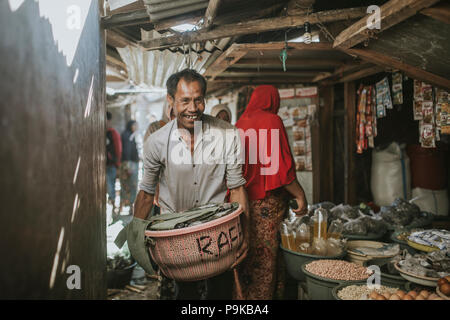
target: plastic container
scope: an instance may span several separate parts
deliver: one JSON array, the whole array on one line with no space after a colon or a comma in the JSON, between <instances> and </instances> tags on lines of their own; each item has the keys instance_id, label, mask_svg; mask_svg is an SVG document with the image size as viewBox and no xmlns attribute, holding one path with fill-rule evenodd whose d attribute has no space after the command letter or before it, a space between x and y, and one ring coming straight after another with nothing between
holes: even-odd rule
<instances>
[{"instance_id":1,"label":"plastic container","mask_svg":"<svg viewBox=\"0 0 450 320\"><path fill-rule=\"evenodd\" d=\"M328 259L343 259L346 254L345 249L340 255L330 256L320 256L298 252L293 251L280 246L282 250L287 270L290 276L299 281L305 281L305 276L301 268L302 265L310 262L315 260Z\"/></svg>"},{"instance_id":2,"label":"plastic container","mask_svg":"<svg viewBox=\"0 0 450 320\"><path fill-rule=\"evenodd\" d=\"M206 279L220 274L229 269L232 264L236 261L238 249L242 243L243 239L240 222L240 215L243 211L240 205L237 210L223 217L200 225L179 229L164 231L153 231L147 230L145 233L151 257L158 265L165 276L178 281L196 281Z\"/></svg>"},{"instance_id":3,"label":"plastic container","mask_svg":"<svg viewBox=\"0 0 450 320\"><path fill-rule=\"evenodd\" d=\"M308 272L305 268L309 262L302 264L301 269L304 274L306 279L308 296L310 300L334 300L333 292L332 292L335 287L342 284L347 284L347 285L360 283L362 280L349 281L339 280L335 280L324 278Z\"/></svg>"},{"instance_id":4,"label":"plastic container","mask_svg":"<svg viewBox=\"0 0 450 320\"><path fill-rule=\"evenodd\" d=\"M407 152L410 159L411 169L411 180L413 188L422 188L432 190L441 190L447 188L447 164L444 151L437 148L423 148L419 145L407 145Z\"/></svg>"},{"instance_id":5,"label":"plastic container","mask_svg":"<svg viewBox=\"0 0 450 320\"><path fill-rule=\"evenodd\" d=\"M417 250L408 245L407 241L404 241L397 239L397 236L403 231L396 231L391 233L390 238L391 241L400 245L400 248L402 251L406 249L411 255L413 255L417 253Z\"/></svg>"},{"instance_id":6,"label":"plastic container","mask_svg":"<svg viewBox=\"0 0 450 320\"><path fill-rule=\"evenodd\" d=\"M352 251L352 249L360 247L379 248L383 247L385 243L373 241L355 240L357 241L347 241L347 251L348 261L362 265L367 261L374 259L379 259L383 261L388 261L397 254L391 255L377 255L379 256L371 255L365 255Z\"/></svg>"}]
</instances>

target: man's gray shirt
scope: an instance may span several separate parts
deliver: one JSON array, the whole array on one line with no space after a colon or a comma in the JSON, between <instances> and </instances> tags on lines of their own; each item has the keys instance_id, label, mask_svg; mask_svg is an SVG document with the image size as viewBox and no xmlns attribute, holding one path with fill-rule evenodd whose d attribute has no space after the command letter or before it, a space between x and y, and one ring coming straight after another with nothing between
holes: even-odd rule
<instances>
[{"instance_id":1,"label":"man's gray shirt","mask_svg":"<svg viewBox=\"0 0 450 320\"><path fill-rule=\"evenodd\" d=\"M242 175L241 154L242 156L241 143L238 130L231 124L208 115L203 115L201 127L197 121L198 134L195 139L193 158L191 155L190 148L181 137L177 125L177 119L170 122L162 128L151 134L144 146L144 176L138 188L150 194L155 194L156 187L159 181L159 202L162 213L178 212L209 203L220 203L224 202L227 190L236 188L245 184L246 182ZM215 156L221 161L212 161L211 155Z\"/></svg>"}]
</instances>

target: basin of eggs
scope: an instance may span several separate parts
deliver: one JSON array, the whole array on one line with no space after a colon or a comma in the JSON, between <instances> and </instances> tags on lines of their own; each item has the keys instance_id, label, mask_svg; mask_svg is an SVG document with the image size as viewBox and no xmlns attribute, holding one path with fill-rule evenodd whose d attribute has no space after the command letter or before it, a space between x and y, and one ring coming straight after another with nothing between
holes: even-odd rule
<instances>
[{"instance_id":1,"label":"basin of eggs","mask_svg":"<svg viewBox=\"0 0 450 320\"><path fill-rule=\"evenodd\" d=\"M369 298L371 300L445 300L436 294L427 290L423 290L419 292L413 290L406 292L402 290L398 290L394 293L386 292L380 294L374 290L370 293Z\"/></svg>"}]
</instances>

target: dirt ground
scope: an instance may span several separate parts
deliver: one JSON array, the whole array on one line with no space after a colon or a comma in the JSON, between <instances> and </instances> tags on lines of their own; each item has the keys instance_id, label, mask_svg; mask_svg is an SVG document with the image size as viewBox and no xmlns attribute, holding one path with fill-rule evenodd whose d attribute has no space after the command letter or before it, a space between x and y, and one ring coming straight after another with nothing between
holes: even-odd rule
<instances>
[{"instance_id":1,"label":"dirt ground","mask_svg":"<svg viewBox=\"0 0 450 320\"><path fill-rule=\"evenodd\" d=\"M108 295L107 299L110 300L157 300L157 280L149 278L147 284L144 286L134 287L136 286L127 286L122 289L108 289Z\"/></svg>"}]
</instances>

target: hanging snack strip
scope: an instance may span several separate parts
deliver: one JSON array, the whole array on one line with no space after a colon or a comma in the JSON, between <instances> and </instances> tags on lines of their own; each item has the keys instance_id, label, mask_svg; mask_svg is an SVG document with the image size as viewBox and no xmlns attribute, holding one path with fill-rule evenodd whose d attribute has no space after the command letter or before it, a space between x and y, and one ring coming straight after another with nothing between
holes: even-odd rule
<instances>
[{"instance_id":1,"label":"hanging snack strip","mask_svg":"<svg viewBox=\"0 0 450 320\"><path fill-rule=\"evenodd\" d=\"M420 138L419 139L422 147L427 148L432 148L436 146L436 141L440 141L440 134L450 134L449 107L449 94L444 90L436 88L433 90L432 86L423 82L414 79L414 120L420 120L419 127Z\"/></svg>"},{"instance_id":2,"label":"hanging snack strip","mask_svg":"<svg viewBox=\"0 0 450 320\"><path fill-rule=\"evenodd\" d=\"M450 95L445 91L441 89L436 89L436 96L437 100L435 112L436 114L436 132L438 137L439 131L441 135L442 134L450 134L450 114L449 116L450 108Z\"/></svg>"},{"instance_id":3,"label":"hanging snack strip","mask_svg":"<svg viewBox=\"0 0 450 320\"><path fill-rule=\"evenodd\" d=\"M421 88L423 101L422 102L422 120L420 120L419 129L420 127L420 138L421 146L425 148L435 148L435 119L434 114L433 91L433 87L425 83L422 83Z\"/></svg>"},{"instance_id":4,"label":"hanging snack strip","mask_svg":"<svg viewBox=\"0 0 450 320\"><path fill-rule=\"evenodd\" d=\"M392 86L393 100L393 104L395 105L399 105L403 104L403 95L402 78L402 74L399 72L394 72L392 75Z\"/></svg>"},{"instance_id":5,"label":"hanging snack strip","mask_svg":"<svg viewBox=\"0 0 450 320\"><path fill-rule=\"evenodd\" d=\"M374 147L374 138L377 133L376 125L375 104L375 90L373 86L365 86L361 85L358 91L358 107L356 123L356 137L357 153L361 154L365 150L369 147L372 148Z\"/></svg>"},{"instance_id":6,"label":"hanging snack strip","mask_svg":"<svg viewBox=\"0 0 450 320\"><path fill-rule=\"evenodd\" d=\"M376 96L377 110L377 118L381 118L386 116L386 109L393 109L393 106L390 93L389 86L388 78L386 76L385 78L377 83L376 84L376 92L377 98Z\"/></svg>"}]
</instances>

